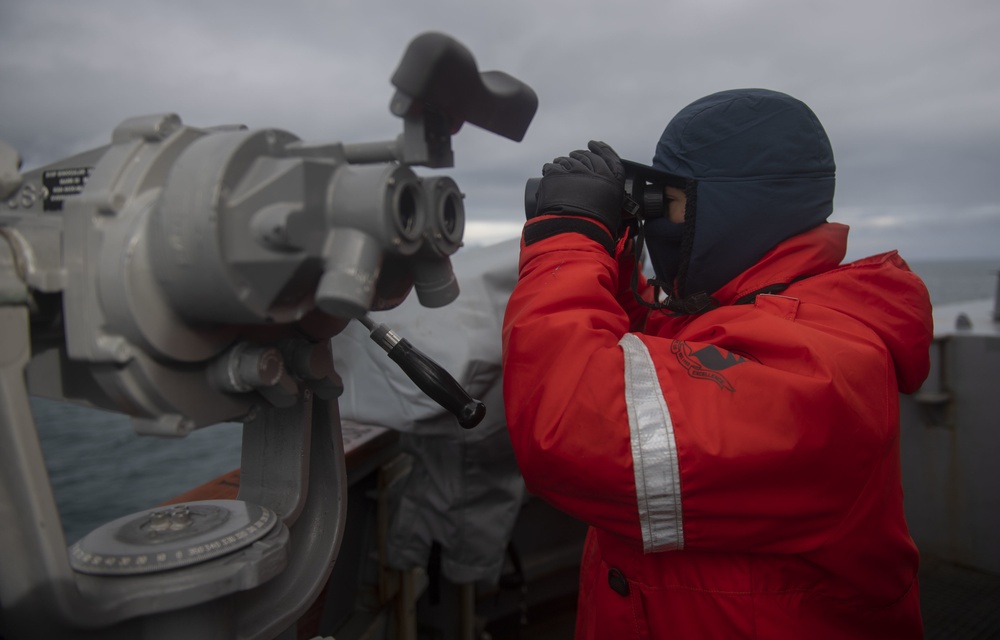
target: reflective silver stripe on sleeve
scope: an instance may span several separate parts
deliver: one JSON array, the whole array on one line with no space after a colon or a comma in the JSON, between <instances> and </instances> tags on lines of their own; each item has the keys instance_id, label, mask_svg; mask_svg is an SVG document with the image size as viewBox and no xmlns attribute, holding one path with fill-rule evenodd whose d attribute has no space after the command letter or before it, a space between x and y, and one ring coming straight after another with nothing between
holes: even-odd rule
<instances>
[{"instance_id":1,"label":"reflective silver stripe on sleeve","mask_svg":"<svg viewBox=\"0 0 1000 640\"><path fill-rule=\"evenodd\" d=\"M627 334L618 342L624 353L625 373L625 390L641 530L643 539L644 553L684 549L683 527L678 459L672 421L652 359L645 344L635 334Z\"/></svg>"}]
</instances>

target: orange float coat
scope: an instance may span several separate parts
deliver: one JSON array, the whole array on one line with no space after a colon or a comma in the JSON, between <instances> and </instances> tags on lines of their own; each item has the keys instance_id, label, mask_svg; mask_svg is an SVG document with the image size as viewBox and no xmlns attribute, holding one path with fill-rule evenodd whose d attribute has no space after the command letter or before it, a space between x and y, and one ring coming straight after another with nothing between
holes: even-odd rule
<instances>
[{"instance_id":1,"label":"orange float coat","mask_svg":"<svg viewBox=\"0 0 1000 640\"><path fill-rule=\"evenodd\" d=\"M529 490L591 526L583 558L577 638L648 638L909 638L922 636L917 583L918 553L906 527L900 478L898 392L913 392L926 377L932 328L926 288L895 251L843 265L848 228L828 222L785 241L713 295L721 306L701 315L673 316L639 307L627 285L633 268L619 241L616 258L591 237L567 232L521 246L518 283L507 306L503 332L504 401L513 445ZM791 283L780 295L752 294L777 283Z\"/></svg>"}]
</instances>

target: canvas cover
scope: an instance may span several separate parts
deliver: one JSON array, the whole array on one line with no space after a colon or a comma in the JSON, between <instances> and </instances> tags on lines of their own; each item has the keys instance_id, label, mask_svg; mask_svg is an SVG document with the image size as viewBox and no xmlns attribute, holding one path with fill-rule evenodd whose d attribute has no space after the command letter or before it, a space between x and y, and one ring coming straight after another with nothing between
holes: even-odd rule
<instances>
[{"instance_id":1,"label":"canvas cover","mask_svg":"<svg viewBox=\"0 0 1000 640\"><path fill-rule=\"evenodd\" d=\"M501 386L501 325L506 304L517 278L517 239L485 247L463 248L451 258L461 293L453 303L436 309L422 307L413 293L396 309L371 314L372 319L387 326L446 369L475 398L482 400L488 409L482 423L470 430L461 429L452 415L423 393L369 336L369 331L359 322L353 322L333 340L334 360L346 388L340 400L341 417L345 420L399 430L403 451L413 456L413 470L394 499L388 548L390 564L397 568L426 567L433 543L440 543L442 576L455 583L498 580L504 555L524 494L524 485L517 468L506 427Z\"/></svg>"}]
</instances>

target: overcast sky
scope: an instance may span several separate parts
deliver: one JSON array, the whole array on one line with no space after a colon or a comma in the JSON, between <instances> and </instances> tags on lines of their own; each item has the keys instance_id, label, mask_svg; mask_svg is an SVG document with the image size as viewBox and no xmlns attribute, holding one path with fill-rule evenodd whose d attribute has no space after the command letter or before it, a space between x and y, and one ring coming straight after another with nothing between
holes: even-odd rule
<instances>
[{"instance_id":1,"label":"overcast sky","mask_svg":"<svg viewBox=\"0 0 1000 640\"><path fill-rule=\"evenodd\" d=\"M996 0L841 0L816 3L799 0L573 0L393 0L220 0L145 2L137 0L0 0L0 137L21 152L26 170L108 142L115 126L130 116L172 111L194 127L238 123L254 128L283 128L306 140L358 142L393 139L403 126L387 109L393 90L389 80L411 38L425 31L443 31L468 46L482 70L502 70L531 85L540 98L539 110L523 142L516 143L467 125L453 138L457 166L447 171L466 193L467 239L471 244L517 235L523 218L523 186L545 161L600 138L625 157L648 163L665 122L685 105L716 90L754 86L784 91L807 102L825 125L833 144L839 171L834 219L852 225L851 258L897 248L911 260L956 257L1000 258L1000 6Z\"/></svg>"}]
</instances>

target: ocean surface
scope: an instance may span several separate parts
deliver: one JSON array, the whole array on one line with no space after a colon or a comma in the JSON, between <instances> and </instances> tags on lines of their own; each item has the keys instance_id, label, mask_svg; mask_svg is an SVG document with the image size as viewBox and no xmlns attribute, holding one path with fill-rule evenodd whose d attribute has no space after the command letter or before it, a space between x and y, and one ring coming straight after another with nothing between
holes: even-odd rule
<instances>
[{"instance_id":1,"label":"ocean surface","mask_svg":"<svg viewBox=\"0 0 1000 640\"><path fill-rule=\"evenodd\" d=\"M54 493L60 511L68 545L103 523L156 505L240 466L241 424L222 424L199 430L184 439L172 440L135 436L127 416L32 397L32 406ZM911 262L911 267L925 280L935 305L994 296L997 290L997 274L1000 270L1000 258L993 260L922 262Z\"/></svg>"}]
</instances>

